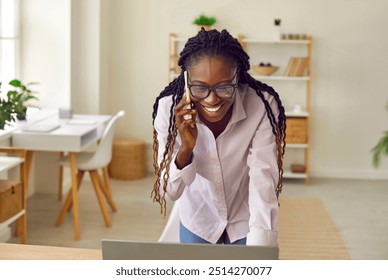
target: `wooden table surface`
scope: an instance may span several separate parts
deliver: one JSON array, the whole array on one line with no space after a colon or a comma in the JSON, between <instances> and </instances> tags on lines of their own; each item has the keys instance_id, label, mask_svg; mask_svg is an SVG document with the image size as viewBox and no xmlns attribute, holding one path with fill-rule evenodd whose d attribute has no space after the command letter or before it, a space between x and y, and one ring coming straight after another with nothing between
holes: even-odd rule
<instances>
[{"instance_id":1,"label":"wooden table surface","mask_svg":"<svg viewBox=\"0 0 388 280\"><path fill-rule=\"evenodd\" d=\"M13 244L6 243L0 243L0 260L102 260L102 254L101 250L97 249L69 248L65 247L42 246L32 245Z\"/></svg>"}]
</instances>

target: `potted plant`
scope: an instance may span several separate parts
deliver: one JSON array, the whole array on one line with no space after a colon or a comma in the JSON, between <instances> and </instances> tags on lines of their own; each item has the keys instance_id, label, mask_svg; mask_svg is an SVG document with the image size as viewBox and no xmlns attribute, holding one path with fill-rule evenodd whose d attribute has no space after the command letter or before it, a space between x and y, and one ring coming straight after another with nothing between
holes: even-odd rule
<instances>
[{"instance_id":1,"label":"potted plant","mask_svg":"<svg viewBox=\"0 0 388 280\"><path fill-rule=\"evenodd\" d=\"M214 17L210 17L206 16L203 14L202 13L199 17L195 18L193 23L198 26L198 30L202 30L201 29L203 26L207 32L208 31L212 28L210 27L216 23L216 18Z\"/></svg>"},{"instance_id":2,"label":"potted plant","mask_svg":"<svg viewBox=\"0 0 388 280\"><path fill-rule=\"evenodd\" d=\"M29 101L34 100L39 100L35 95L37 93L33 91L28 87L37 83L29 83L25 85L18 79L15 79L8 83L14 88L8 91L6 98L0 97L0 129L4 129L5 125L15 120L16 118L23 121L26 117L27 106L29 105ZM1 91L1 82L0 84L0 93Z\"/></svg>"},{"instance_id":3,"label":"potted plant","mask_svg":"<svg viewBox=\"0 0 388 280\"><path fill-rule=\"evenodd\" d=\"M14 87L14 89L7 92L8 101L9 99L13 105L13 111L16 115L17 119L21 120L25 120L26 116L27 106L29 105L29 101L33 100L37 100L39 99L35 96L36 92L32 91L29 87L30 86L38 83L29 83L25 85L19 80L15 79L8 83L10 85Z\"/></svg>"},{"instance_id":4,"label":"potted plant","mask_svg":"<svg viewBox=\"0 0 388 280\"><path fill-rule=\"evenodd\" d=\"M373 154L373 164L376 168L379 166L381 158L381 155L384 154L388 155L388 131L385 131L383 136L380 139L376 145L372 150ZM388 102L386 107L387 109L388 111Z\"/></svg>"}]
</instances>

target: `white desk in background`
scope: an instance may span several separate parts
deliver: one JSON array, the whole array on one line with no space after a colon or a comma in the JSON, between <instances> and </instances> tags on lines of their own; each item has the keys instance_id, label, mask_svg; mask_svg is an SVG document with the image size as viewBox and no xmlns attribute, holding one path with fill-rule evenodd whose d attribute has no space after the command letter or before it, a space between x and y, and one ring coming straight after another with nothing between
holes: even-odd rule
<instances>
[{"instance_id":1,"label":"white desk in background","mask_svg":"<svg viewBox=\"0 0 388 280\"><path fill-rule=\"evenodd\" d=\"M106 115L73 115L73 119L60 119L57 113L53 114L49 114L41 119L21 125L16 129L12 131L12 146L26 149L29 154L28 167L30 170L32 155L33 151L56 152L68 152L71 164L71 189L73 201L74 227L76 240L80 240L79 213L79 207L77 189L77 175L76 158L78 153L83 151L97 143L102 134L104 127L112 116Z\"/></svg>"}]
</instances>

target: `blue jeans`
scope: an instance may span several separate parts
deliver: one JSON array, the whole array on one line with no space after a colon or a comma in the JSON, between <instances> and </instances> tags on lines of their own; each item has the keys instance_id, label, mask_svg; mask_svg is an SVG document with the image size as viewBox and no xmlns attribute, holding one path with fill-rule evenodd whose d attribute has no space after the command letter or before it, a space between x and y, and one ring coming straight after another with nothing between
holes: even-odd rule
<instances>
[{"instance_id":1,"label":"blue jeans","mask_svg":"<svg viewBox=\"0 0 388 280\"><path fill-rule=\"evenodd\" d=\"M193 233L182 225L182 223L180 223L180 242L183 243L206 243L208 244L211 243L205 240ZM239 239L232 243L230 241L226 231L224 231L220 238L217 242L217 244L225 244L242 245L246 245L246 238Z\"/></svg>"}]
</instances>

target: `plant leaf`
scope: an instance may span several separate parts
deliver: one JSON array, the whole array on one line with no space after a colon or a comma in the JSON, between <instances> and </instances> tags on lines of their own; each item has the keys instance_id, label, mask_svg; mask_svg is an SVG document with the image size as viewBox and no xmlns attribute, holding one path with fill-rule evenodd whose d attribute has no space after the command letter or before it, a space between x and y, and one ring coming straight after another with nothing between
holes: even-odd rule
<instances>
[{"instance_id":1,"label":"plant leaf","mask_svg":"<svg viewBox=\"0 0 388 280\"><path fill-rule=\"evenodd\" d=\"M373 164L376 169L379 165L381 160L381 155L384 154L388 155L388 131L386 131L383 136L373 148L372 150L373 154Z\"/></svg>"},{"instance_id":2,"label":"plant leaf","mask_svg":"<svg viewBox=\"0 0 388 280\"><path fill-rule=\"evenodd\" d=\"M15 79L11 81L10 80L9 85L11 85L15 87L20 87L21 85L21 81L16 79Z\"/></svg>"}]
</instances>

